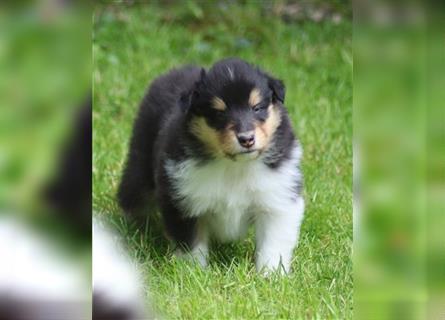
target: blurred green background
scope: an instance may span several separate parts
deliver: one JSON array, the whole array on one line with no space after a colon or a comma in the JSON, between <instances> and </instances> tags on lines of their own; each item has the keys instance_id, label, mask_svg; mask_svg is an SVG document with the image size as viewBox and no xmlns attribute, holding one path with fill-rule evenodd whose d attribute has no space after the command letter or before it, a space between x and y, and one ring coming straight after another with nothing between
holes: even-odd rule
<instances>
[{"instance_id":1,"label":"blurred green background","mask_svg":"<svg viewBox=\"0 0 445 320\"><path fill-rule=\"evenodd\" d=\"M445 244L443 231L445 223L444 197L445 165L445 139L444 86L445 82L444 43L444 7L442 2L432 3L428 6L415 2L403 5L383 2L371 5L363 2L364 6L356 10L354 17L358 23L354 26L354 139L356 143L354 169L355 200L354 233L354 315L361 319L442 319L445 315Z\"/></svg>"},{"instance_id":2,"label":"blurred green background","mask_svg":"<svg viewBox=\"0 0 445 320\"><path fill-rule=\"evenodd\" d=\"M39 192L56 172L54 168L60 153L73 129L75 116L89 94L91 83L91 22L87 18L89 13L83 7L71 6L62 3L42 2L26 4L0 3L0 185L0 210L35 214L37 203L41 201Z\"/></svg>"},{"instance_id":3,"label":"blurred green background","mask_svg":"<svg viewBox=\"0 0 445 320\"><path fill-rule=\"evenodd\" d=\"M245 1L185 2L164 2L105 4L96 6L94 12L93 43L93 127L93 206L95 213L113 223L124 236L134 257L140 262L145 273L154 306L167 318L201 319L268 318L328 318L343 319L352 317L352 30L350 3L317 1L313 2L282 1L264 2ZM139 104L150 81L171 68L190 63L208 66L227 56L237 56L261 67L284 81L287 87L286 105L304 149L303 169L305 178L306 217L302 226L300 244L293 263L293 273L287 277L264 279L256 275L253 266L254 245L251 237L240 243L218 247L211 259L210 268L204 271L171 258L170 249L162 250L149 241L150 230L133 230L122 217L115 198L116 191L125 159L133 121Z\"/></svg>"}]
</instances>

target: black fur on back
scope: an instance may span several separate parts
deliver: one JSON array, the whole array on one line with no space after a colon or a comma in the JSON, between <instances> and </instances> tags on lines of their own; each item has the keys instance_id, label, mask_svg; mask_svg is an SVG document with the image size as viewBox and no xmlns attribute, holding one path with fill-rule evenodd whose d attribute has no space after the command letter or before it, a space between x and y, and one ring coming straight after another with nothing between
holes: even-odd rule
<instances>
[{"instance_id":1,"label":"black fur on back","mask_svg":"<svg viewBox=\"0 0 445 320\"><path fill-rule=\"evenodd\" d=\"M155 185L154 178L154 146L159 137L159 132L163 125L173 117L177 117L177 113L183 113L186 111L178 108L180 100L182 94L191 90L195 83L198 79L202 68L191 66L187 66L183 68L170 71L169 73L154 80L148 91L141 102L139 112L134 123L133 131L126 166L121 181L118 192L118 197L120 205L125 211L132 211L139 208L144 204L144 200L150 192L154 190Z\"/></svg>"}]
</instances>

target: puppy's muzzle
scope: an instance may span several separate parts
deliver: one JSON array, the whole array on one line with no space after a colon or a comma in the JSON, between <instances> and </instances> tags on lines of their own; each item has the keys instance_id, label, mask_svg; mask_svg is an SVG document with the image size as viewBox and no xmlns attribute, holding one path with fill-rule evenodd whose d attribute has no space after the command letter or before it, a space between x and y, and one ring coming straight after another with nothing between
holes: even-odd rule
<instances>
[{"instance_id":1,"label":"puppy's muzzle","mask_svg":"<svg viewBox=\"0 0 445 320\"><path fill-rule=\"evenodd\" d=\"M249 132L245 132L239 133L236 135L239 143L241 146L248 149L254 146L255 142L255 138L254 131L247 131Z\"/></svg>"}]
</instances>

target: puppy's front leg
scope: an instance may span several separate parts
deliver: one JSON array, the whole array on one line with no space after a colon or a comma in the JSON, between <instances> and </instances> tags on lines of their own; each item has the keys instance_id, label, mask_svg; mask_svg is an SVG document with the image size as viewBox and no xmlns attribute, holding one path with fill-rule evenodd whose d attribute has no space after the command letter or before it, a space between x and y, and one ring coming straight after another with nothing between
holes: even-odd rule
<instances>
[{"instance_id":1,"label":"puppy's front leg","mask_svg":"<svg viewBox=\"0 0 445 320\"><path fill-rule=\"evenodd\" d=\"M291 202L287 205L283 205L276 208L269 208L256 217L256 267L259 272L263 271L268 272L272 271L289 272L292 257L292 253L298 241L300 227L303 216L304 208L304 200L300 197L295 201Z\"/></svg>"},{"instance_id":2,"label":"puppy's front leg","mask_svg":"<svg viewBox=\"0 0 445 320\"><path fill-rule=\"evenodd\" d=\"M177 245L177 250L175 251L175 255L182 258L195 261L203 267L207 267L208 247L208 234L203 222L196 218L188 218L183 215L182 211L178 209L174 202L168 199L164 199L161 203L161 210L168 237Z\"/></svg>"},{"instance_id":3,"label":"puppy's front leg","mask_svg":"<svg viewBox=\"0 0 445 320\"><path fill-rule=\"evenodd\" d=\"M174 254L178 257L183 258L197 262L203 268L207 267L208 263L208 257L209 253L208 242L209 242L207 229L205 224L201 221L197 220L195 234L191 243L188 248L178 248Z\"/></svg>"}]
</instances>

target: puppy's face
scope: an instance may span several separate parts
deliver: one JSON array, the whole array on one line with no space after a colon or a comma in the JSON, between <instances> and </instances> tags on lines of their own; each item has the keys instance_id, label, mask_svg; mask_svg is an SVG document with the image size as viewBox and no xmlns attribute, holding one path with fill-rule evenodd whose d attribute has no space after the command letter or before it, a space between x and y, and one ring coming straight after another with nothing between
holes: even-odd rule
<instances>
[{"instance_id":1,"label":"puppy's face","mask_svg":"<svg viewBox=\"0 0 445 320\"><path fill-rule=\"evenodd\" d=\"M284 101L284 87L280 81L274 79L247 64L237 60L238 63L231 63L214 66L207 75L203 75L191 100L190 132L201 141L209 153L217 157L226 157L234 160L241 159L255 159L268 147L281 121L281 116L278 104Z\"/></svg>"}]
</instances>

